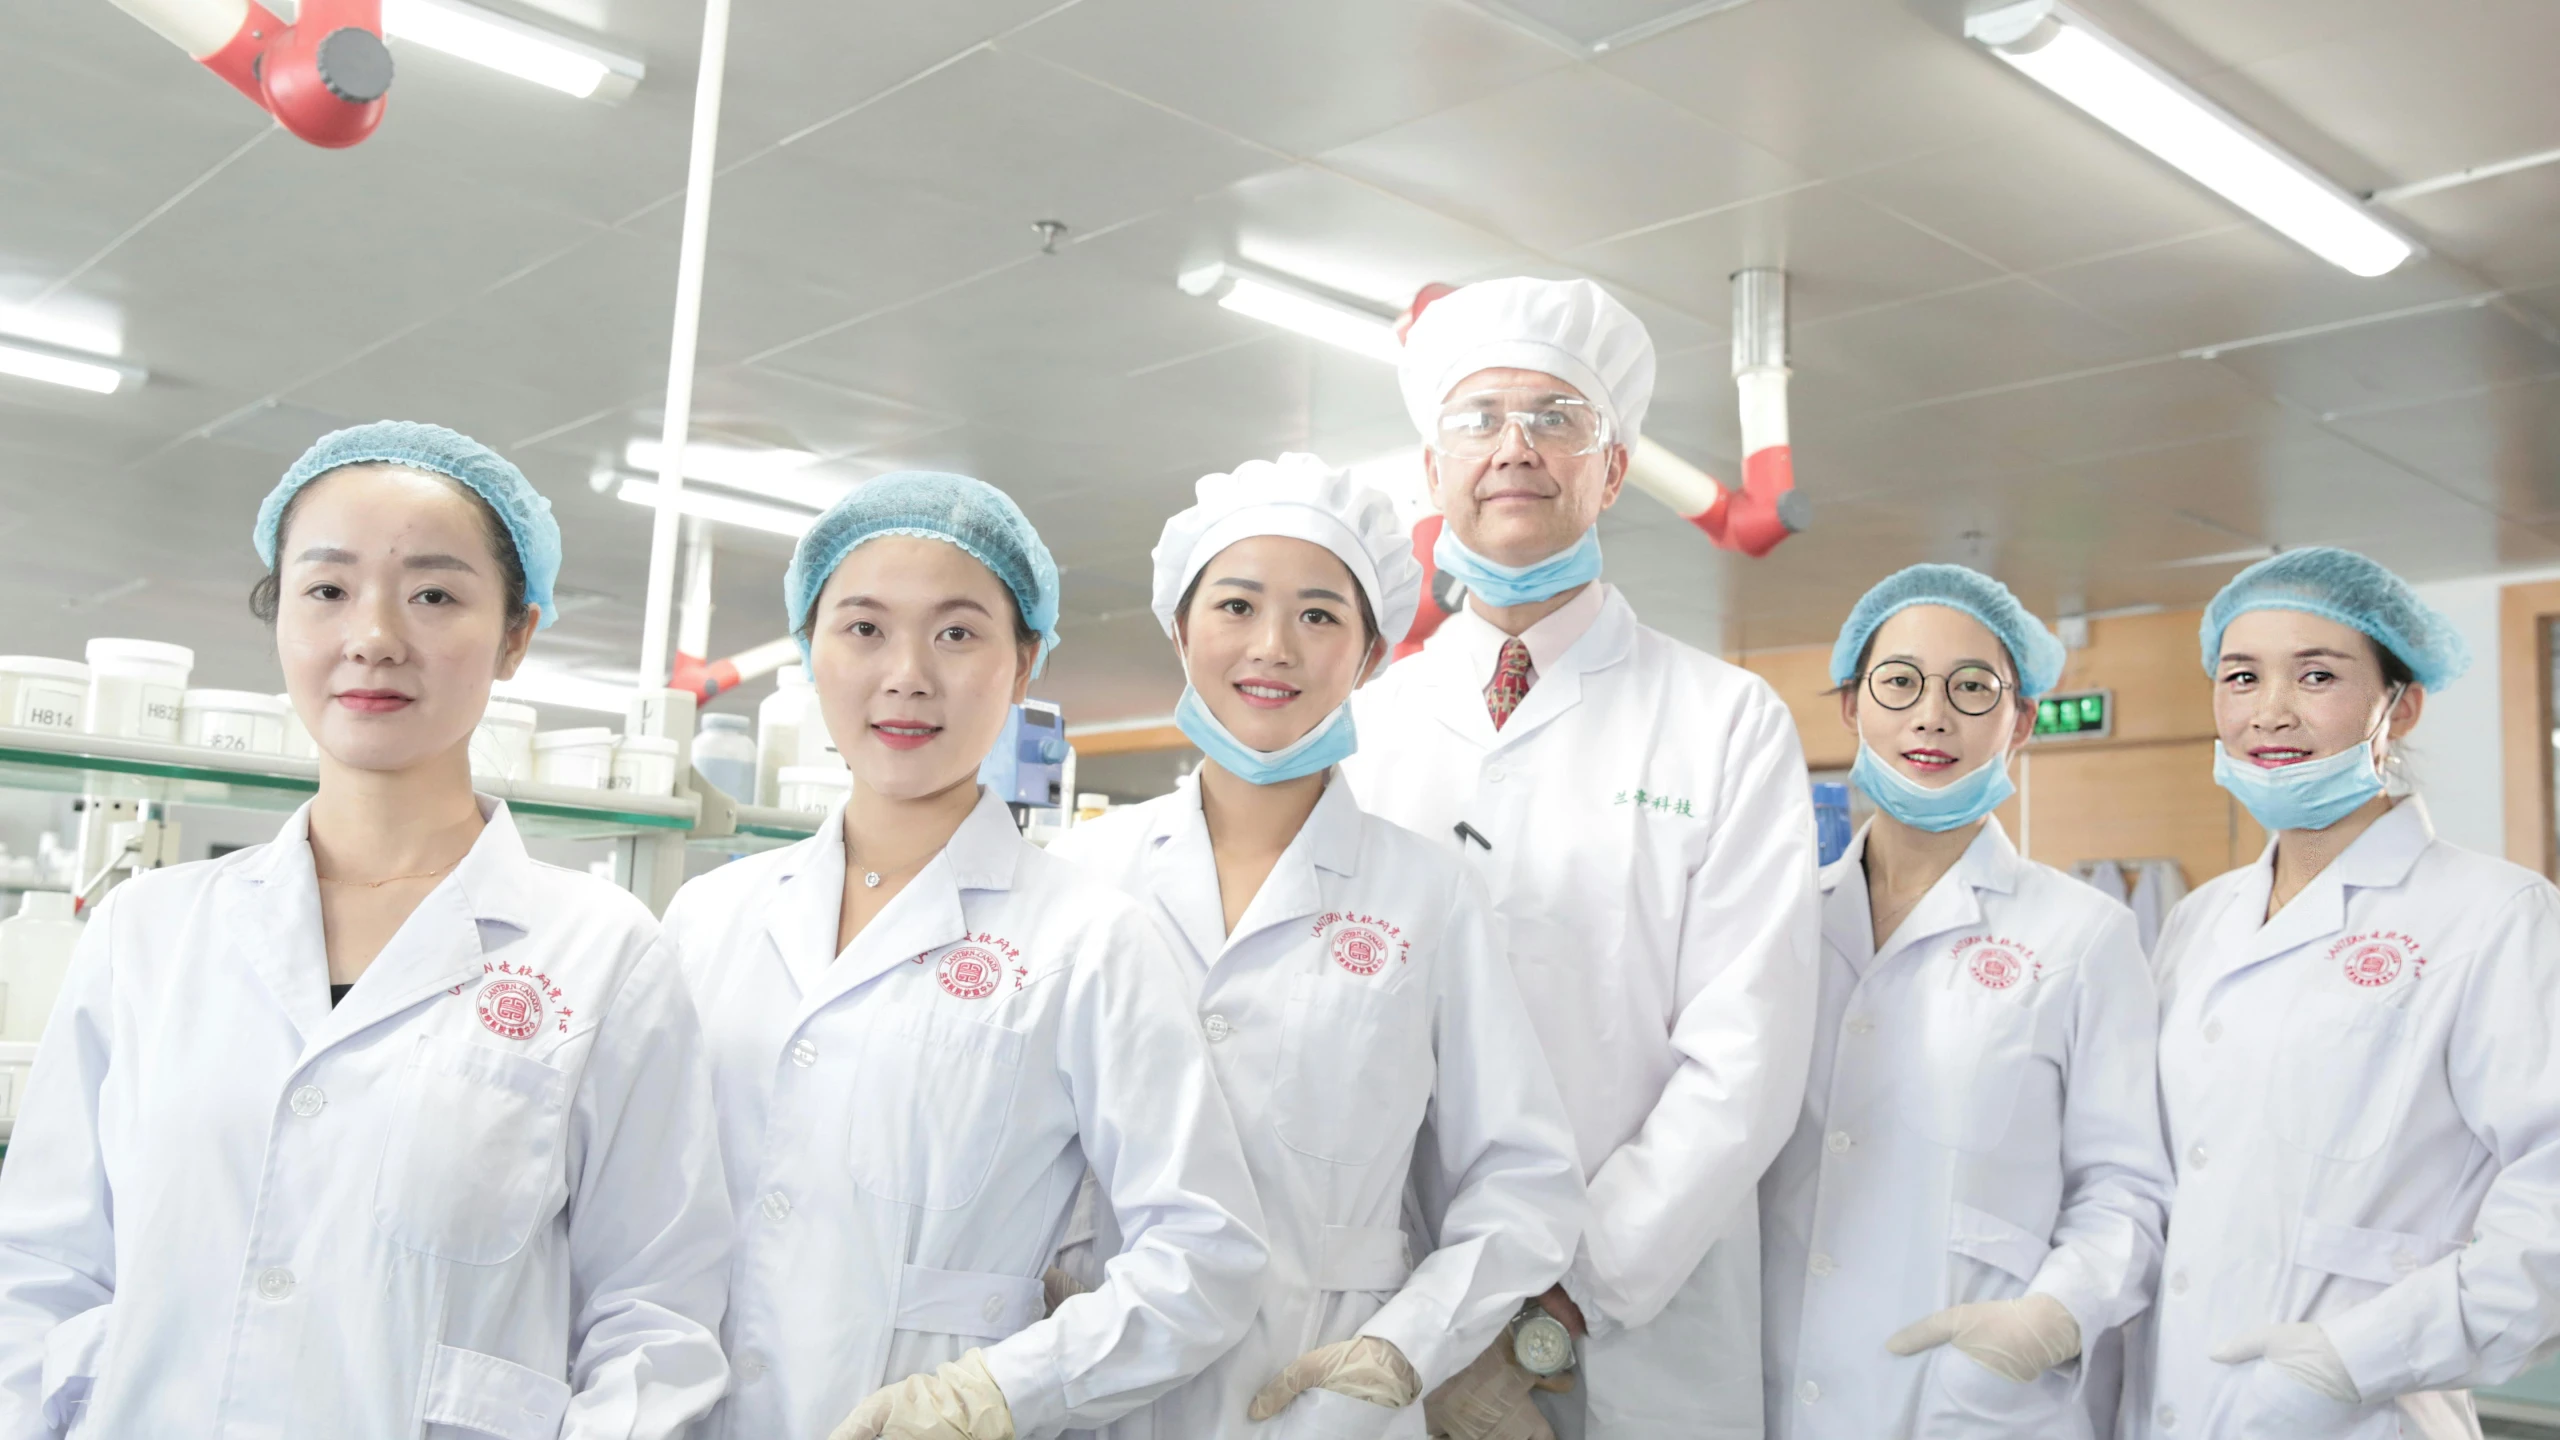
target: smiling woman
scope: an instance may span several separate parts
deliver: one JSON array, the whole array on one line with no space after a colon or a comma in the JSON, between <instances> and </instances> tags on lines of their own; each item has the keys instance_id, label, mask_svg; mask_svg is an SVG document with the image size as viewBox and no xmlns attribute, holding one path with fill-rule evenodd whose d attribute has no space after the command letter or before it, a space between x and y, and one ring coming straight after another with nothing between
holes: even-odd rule
<instances>
[{"instance_id":1,"label":"smiling woman","mask_svg":"<svg viewBox=\"0 0 2560 1440\"><path fill-rule=\"evenodd\" d=\"M280 482L260 510L254 541L270 568L251 604L271 625L292 701L320 751L318 792L271 844L136 876L92 918L30 1083L0 1191L0 1403L91 1433L158 1434L215 1422L290 1434L414 1434L452 1424L500 1437L576 1431L579 1415L609 1408L618 1434L678 1435L719 1395L728 1370L708 1323L721 1306L727 1221L696 1021L646 910L606 882L533 864L502 805L471 793L466 745L496 679L514 671L547 610L561 552L548 506L509 462L449 429L387 422L327 435Z\"/></svg>"}]
</instances>

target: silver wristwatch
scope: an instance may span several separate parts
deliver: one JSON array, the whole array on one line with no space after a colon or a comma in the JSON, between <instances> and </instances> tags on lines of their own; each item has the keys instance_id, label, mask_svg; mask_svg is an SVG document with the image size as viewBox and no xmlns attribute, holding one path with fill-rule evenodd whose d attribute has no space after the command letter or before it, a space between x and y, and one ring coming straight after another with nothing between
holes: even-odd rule
<instances>
[{"instance_id":1,"label":"silver wristwatch","mask_svg":"<svg viewBox=\"0 0 2560 1440\"><path fill-rule=\"evenodd\" d=\"M1511 1324L1512 1354L1523 1369L1542 1378L1559 1374L1573 1367L1575 1354L1571 1336L1566 1327L1533 1298L1526 1302Z\"/></svg>"}]
</instances>

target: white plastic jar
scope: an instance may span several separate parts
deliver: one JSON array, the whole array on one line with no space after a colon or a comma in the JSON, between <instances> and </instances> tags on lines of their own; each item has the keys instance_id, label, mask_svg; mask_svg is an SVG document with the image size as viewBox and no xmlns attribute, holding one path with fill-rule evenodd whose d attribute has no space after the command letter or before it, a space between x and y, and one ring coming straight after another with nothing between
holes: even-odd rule
<instances>
[{"instance_id":1,"label":"white plastic jar","mask_svg":"<svg viewBox=\"0 0 2560 1440\"><path fill-rule=\"evenodd\" d=\"M489 701L469 743L470 767L474 774L512 781L534 779L534 751L537 713L532 706L498 700Z\"/></svg>"},{"instance_id":2,"label":"white plastic jar","mask_svg":"<svg viewBox=\"0 0 2560 1440\"><path fill-rule=\"evenodd\" d=\"M757 803L768 806L780 805L779 771L801 764L801 733L804 723L823 723L816 713L815 693L806 667L792 664L777 673L777 690L758 705L758 768Z\"/></svg>"},{"instance_id":3,"label":"white plastic jar","mask_svg":"<svg viewBox=\"0 0 2560 1440\"><path fill-rule=\"evenodd\" d=\"M284 708L285 731L284 754L290 759L317 760L319 753L316 743L303 723L288 694L280 694L274 697Z\"/></svg>"},{"instance_id":4,"label":"white plastic jar","mask_svg":"<svg viewBox=\"0 0 2560 1440\"><path fill-rule=\"evenodd\" d=\"M673 739L645 736L627 736L616 744L611 760L608 789L640 796L667 797L674 791L681 745Z\"/></svg>"},{"instance_id":5,"label":"white plastic jar","mask_svg":"<svg viewBox=\"0 0 2560 1440\"><path fill-rule=\"evenodd\" d=\"M779 808L791 811L823 813L849 797L852 781L849 770L841 765L786 766L778 773Z\"/></svg>"},{"instance_id":6,"label":"white plastic jar","mask_svg":"<svg viewBox=\"0 0 2560 1440\"><path fill-rule=\"evenodd\" d=\"M577 788L605 789L610 785L614 747L618 736L608 727L583 727L537 734L533 740L533 779L543 784Z\"/></svg>"},{"instance_id":7,"label":"white plastic jar","mask_svg":"<svg viewBox=\"0 0 2560 1440\"><path fill-rule=\"evenodd\" d=\"M182 739L184 699L194 653L184 646L137 639L99 638L88 641L85 652L90 673L86 728L93 734L177 743Z\"/></svg>"},{"instance_id":8,"label":"white plastic jar","mask_svg":"<svg viewBox=\"0 0 2560 1440\"><path fill-rule=\"evenodd\" d=\"M274 696L263 693L213 689L186 690L183 701L183 739L190 746L243 754L280 755L284 753L288 707Z\"/></svg>"},{"instance_id":9,"label":"white plastic jar","mask_svg":"<svg viewBox=\"0 0 2560 1440\"><path fill-rule=\"evenodd\" d=\"M739 804L757 804L758 749L748 717L731 713L702 715L692 748L692 767L707 782Z\"/></svg>"},{"instance_id":10,"label":"white plastic jar","mask_svg":"<svg viewBox=\"0 0 2560 1440\"><path fill-rule=\"evenodd\" d=\"M32 656L0 656L0 725L73 732L83 730L91 676L88 666L79 662Z\"/></svg>"}]
</instances>

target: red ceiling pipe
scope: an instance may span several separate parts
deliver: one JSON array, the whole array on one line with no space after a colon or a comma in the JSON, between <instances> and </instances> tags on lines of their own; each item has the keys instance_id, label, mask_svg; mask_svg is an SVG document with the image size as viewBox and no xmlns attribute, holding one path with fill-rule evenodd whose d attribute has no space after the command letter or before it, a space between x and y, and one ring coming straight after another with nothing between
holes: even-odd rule
<instances>
[{"instance_id":1,"label":"red ceiling pipe","mask_svg":"<svg viewBox=\"0 0 2560 1440\"><path fill-rule=\"evenodd\" d=\"M379 0L302 0L295 22L289 26L256 0L114 0L268 112L299 139L324 148L350 147L370 135L380 122L394 71L382 36Z\"/></svg>"}]
</instances>

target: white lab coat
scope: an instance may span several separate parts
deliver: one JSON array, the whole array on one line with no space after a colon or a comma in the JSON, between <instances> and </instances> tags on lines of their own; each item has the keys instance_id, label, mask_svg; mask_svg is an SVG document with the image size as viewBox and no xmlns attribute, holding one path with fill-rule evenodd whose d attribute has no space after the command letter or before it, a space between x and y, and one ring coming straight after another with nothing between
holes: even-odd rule
<instances>
[{"instance_id":1,"label":"white lab coat","mask_svg":"<svg viewBox=\"0 0 2560 1440\"><path fill-rule=\"evenodd\" d=\"M1484 879L1508 934L1508 950L1574 1126L1590 1189L1591 1226L1564 1283L1594 1328L1581 1353L1581 1418L1590 1440L1756 1437L1762 1431L1756 1184L1793 1128L1803 1091L1817 989L1818 915L1814 835L1808 779L1790 713L1760 678L1644 627L1613 589L1590 627L1537 680L1503 731L1494 730L1456 616L1419 652L1354 694L1362 749L1342 767L1364 808L1460 852ZM1491 845L1457 837L1462 820Z\"/></svg>"},{"instance_id":2,"label":"white lab coat","mask_svg":"<svg viewBox=\"0 0 2560 1440\"><path fill-rule=\"evenodd\" d=\"M2512 1378L2560 1334L2560 895L2540 875L2436 840L2422 802L2409 797L2383 816L2269 920L2272 852L2199 888L2173 914L2154 958L2163 997L2162 1096L2177 1185L2150 1346L2129 1346L2125 1434L2163 1440L2368 1440L2478 1436L2467 1387ZM2334 1342L2367 1404L2335 1404L2266 1364L2218 1365L2209 1352L2261 1325L2316 1320Z\"/></svg>"},{"instance_id":3,"label":"white lab coat","mask_svg":"<svg viewBox=\"0 0 2560 1440\"><path fill-rule=\"evenodd\" d=\"M0 1436L216 1437L673 1437L709 1409L728 1376L716 1338L730 1236L699 1031L676 969L645 907L604 881L530 861L503 805L483 800L488 823L468 856L421 903L334 1010L304 811L266 845L134 877L95 912L45 1037L0 1180Z\"/></svg>"},{"instance_id":4,"label":"white lab coat","mask_svg":"<svg viewBox=\"0 0 2560 1440\"><path fill-rule=\"evenodd\" d=\"M1182 964L1181 999L1200 1020L1262 1201L1272 1258L1252 1330L1199 1378L1115 1427L1117 1437L1340 1437L1423 1436L1421 1405L1394 1410L1311 1389L1268 1424L1246 1420L1250 1399L1289 1362L1317 1346L1366 1334L1393 1342L1430 1390L1476 1358L1520 1307L1562 1277L1580 1234L1583 1182L1570 1128L1509 965L1492 938L1490 904L1463 864L1409 832L1364 813L1336 776L1229 935L1196 779L1169 795L1066 831L1049 852L1084 864L1138 898ZM1399 1216L1420 1146L1427 1218L1439 1247L1412 1264ZM1098 1248L1117 1249L1106 1225Z\"/></svg>"},{"instance_id":5,"label":"white lab coat","mask_svg":"<svg viewBox=\"0 0 2560 1440\"><path fill-rule=\"evenodd\" d=\"M1246 1332L1265 1260L1260 1207L1174 963L1133 901L1022 840L1004 803L986 791L950 842L839 955L836 949L846 862L840 806L808 841L732 863L685 886L665 919L705 1020L738 1236L725 1338L738 1379L704 1433L741 1440L821 1438L872 1390L981 1348L1024 1440L1109 1421L1193 1376ZM1041 1280L1089 1162L1130 1243L1096 1292L1072 1298L1045 1320Z\"/></svg>"},{"instance_id":6,"label":"white lab coat","mask_svg":"<svg viewBox=\"0 0 2560 1440\"><path fill-rule=\"evenodd\" d=\"M1801 1123L1762 1184L1767 1400L1771 1440L2067 1440L2092 1434L2075 1361L2022 1386L1995 1375L1950 1345L1902 1359L1884 1349L1894 1331L1950 1305L2048 1294L2074 1315L2086 1350L2147 1305L2158 1264L2170 1178L2156 1103L2157 999L2129 910L2068 875L2021 858L1994 818L1878 951L1862 859L1868 829L1821 875L1825 899L1821 1017Z\"/></svg>"}]
</instances>

